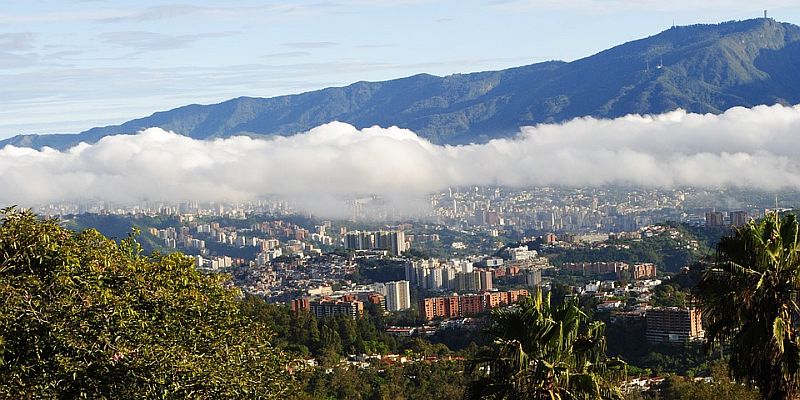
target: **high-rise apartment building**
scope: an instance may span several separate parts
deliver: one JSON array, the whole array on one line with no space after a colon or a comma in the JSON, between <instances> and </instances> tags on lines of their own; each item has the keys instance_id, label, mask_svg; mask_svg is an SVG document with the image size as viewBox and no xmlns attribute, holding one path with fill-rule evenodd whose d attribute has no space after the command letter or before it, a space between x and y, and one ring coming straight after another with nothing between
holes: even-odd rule
<instances>
[{"instance_id":1,"label":"high-rise apartment building","mask_svg":"<svg viewBox=\"0 0 800 400\"><path fill-rule=\"evenodd\" d=\"M386 292L385 297L387 311L395 311L404 310L410 308L410 292L409 281L405 280L400 281L386 283L385 287Z\"/></svg>"},{"instance_id":2,"label":"high-rise apartment building","mask_svg":"<svg viewBox=\"0 0 800 400\"><path fill-rule=\"evenodd\" d=\"M509 305L518 301L520 297L524 297L529 295L528 291L523 289L504 292L487 292L479 294L467 295L461 296L457 295L442 297L425 298L419 301L419 307L420 313L427 321L436 318L451 318L479 314L484 311L491 308L503 305Z\"/></svg>"},{"instance_id":3,"label":"high-rise apartment building","mask_svg":"<svg viewBox=\"0 0 800 400\"><path fill-rule=\"evenodd\" d=\"M731 225L736 226L734 227L739 227L743 226L749 222L750 218L746 211L734 211L730 213Z\"/></svg>"},{"instance_id":4,"label":"high-rise apartment building","mask_svg":"<svg viewBox=\"0 0 800 400\"><path fill-rule=\"evenodd\" d=\"M649 343L680 343L703 338L704 332L702 325L702 320L700 311L693 308L669 307L660 307L647 310L646 315L646 338Z\"/></svg>"},{"instance_id":5,"label":"high-rise apartment building","mask_svg":"<svg viewBox=\"0 0 800 400\"><path fill-rule=\"evenodd\" d=\"M345 234L344 243L345 249L360 250L386 250L389 254L396 255L402 254L407 248L404 232L399 230L397 231L381 231L375 232L353 231Z\"/></svg>"},{"instance_id":6,"label":"high-rise apartment building","mask_svg":"<svg viewBox=\"0 0 800 400\"><path fill-rule=\"evenodd\" d=\"M713 211L711 212L706 212L705 217L705 222L707 227L715 227L724 226L724 213L720 212Z\"/></svg>"},{"instance_id":7,"label":"high-rise apartment building","mask_svg":"<svg viewBox=\"0 0 800 400\"><path fill-rule=\"evenodd\" d=\"M301 310L310 312L318 318L343 315L354 318L358 318L362 316L364 312L364 306L363 302L356 300L354 296L344 296L339 299L333 299L326 297L321 299L313 300L309 298L301 298L293 300L290 305L291 309L296 312Z\"/></svg>"}]
</instances>

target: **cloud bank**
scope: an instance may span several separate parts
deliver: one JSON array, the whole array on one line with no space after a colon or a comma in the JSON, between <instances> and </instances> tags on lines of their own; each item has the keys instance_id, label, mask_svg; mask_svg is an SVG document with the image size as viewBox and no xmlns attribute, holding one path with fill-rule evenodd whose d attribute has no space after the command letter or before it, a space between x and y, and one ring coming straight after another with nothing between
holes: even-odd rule
<instances>
[{"instance_id":1,"label":"cloud bank","mask_svg":"<svg viewBox=\"0 0 800 400\"><path fill-rule=\"evenodd\" d=\"M270 197L286 198L321 216L342 212L341 200L366 195L379 195L399 205L421 200L429 193L452 186L496 184L521 187L541 185L595 186L611 184L627 184L656 187L688 186L705 187L732 186L767 190L800 189L800 107L777 106L732 109L720 115L701 115L678 111L652 116L633 115L611 120L580 118L565 123L523 127L517 137L464 146L436 146L407 129L374 127L359 130L348 124L333 122L290 137L278 137L266 140L241 137L208 141L196 140L153 127L137 134L106 137L94 145L82 144L63 152L51 149L37 150L7 146L0 151L0 204L32 205L55 200L97 199L118 202L134 202L144 200L249 200Z\"/></svg>"}]
</instances>

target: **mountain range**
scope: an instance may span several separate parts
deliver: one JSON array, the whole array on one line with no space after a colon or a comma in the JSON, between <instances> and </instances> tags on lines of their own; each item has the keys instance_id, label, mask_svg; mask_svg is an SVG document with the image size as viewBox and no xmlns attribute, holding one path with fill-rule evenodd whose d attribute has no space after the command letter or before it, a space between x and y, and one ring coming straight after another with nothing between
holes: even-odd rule
<instances>
[{"instance_id":1,"label":"mountain range","mask_svg":"<svg viewBox=\"0 0 800 400\"><path fill-rule=\"evenodd\" d=\"M93 143L105 136L136 132L147 127L159 127L198 139L209 139L239 135L266 137L274 135L291 135L334 120L346 122L360 128L376 125L408 128L435 143L446 144L478 143L516 134L521 126L543 123L556 123L583 116L610 118L631 114L657 114L680 108L696 113L720 113L731 107L765 104L800 104L800 26L764 18L710 25L676 26L653 36L629 42L572 62L550 61L503 70L451 75L443 77L421 74L384 82L359 82L343 87L335 87L293 95L265 98L242 97L211 105L189 105L111 126L93 128L79 134L19 135L0 142L0 147L7 144L23 147L66 149L80 142Z\"/></svg>"}]
</instances>

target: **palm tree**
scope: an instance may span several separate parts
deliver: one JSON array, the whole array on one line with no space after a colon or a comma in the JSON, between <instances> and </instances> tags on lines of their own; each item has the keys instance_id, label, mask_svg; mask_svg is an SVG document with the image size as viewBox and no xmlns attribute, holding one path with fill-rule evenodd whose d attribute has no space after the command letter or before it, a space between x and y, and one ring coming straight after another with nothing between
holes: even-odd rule
<instances>
[{"instance_id":1,"label":"palm tree","mask_svg":"<svg viewBox=\"0 0 800 400\"><path fill-rule=\"evenodd\" d=\"M800 287L800 262L798 240L798 221L794 215L781 216L772 212L759 221L753 221L735 231L733 235L722 239L718 245L716 262L704 275L696 289L700 309L705 319L707 335L707 349L716 341L730 346L729 370L733 378L756 386L765 400L798 399L800 384L800 343L797 330L800 317L798 303L798 291Z\"/></svg>"},{"instance_id":2,"label":"palm tree","mask_svg":"<svg viewBox=\"0 0 800 400\"><path fill-rule=\"evenodd\" d=\"M621 399L621 388L612 381L625 375L625 363L616 359L606 359L605 348L604 324L600 322L590 322L586 314L578 307L577 299L569 298L561 305L551 307L549 293L544 299L540 290L531 297L523 299L517 306L492 310L491 321L486 331L493 339L498 348L497 352L487 357L474 360L470 366L470 373L478 373L479 378L471 383L465 395L465 399Z\"/></svg>"}]
</instances>

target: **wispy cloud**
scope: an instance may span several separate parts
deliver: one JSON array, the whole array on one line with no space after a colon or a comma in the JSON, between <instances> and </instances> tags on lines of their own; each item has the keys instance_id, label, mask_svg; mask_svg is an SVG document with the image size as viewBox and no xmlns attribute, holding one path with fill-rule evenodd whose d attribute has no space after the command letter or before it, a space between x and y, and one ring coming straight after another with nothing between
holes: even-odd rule
<instances>
[{"instance_id":1,"label":"wispy cloud","mask_svg":"<svg viewBox=\"0 0 800 400\"><path fill-rule=\"evenodd\" d=\"M25 51L30 50L34 47L35 39L35 34L31 32L14 32L12 33L0 33L0 51Z\"/></svg>"},{"instance_id":2,"label":"wispy cloud","mask_svg":"<svg viewBox=\"0 0 800 400\"><path fill-rule=\"evenodd\" d=\"M361 44L363 45L358 45L359 48L371 49L372 48L390 48L397 47L397 45L393 44Z\"/></svg>"},{"instance_id":3,"label":"wispy cloud","mask_svg":"<svg viewBox=\"0 0 800 400\"><path fill-rule=\"evenodd\" d=\"M300 4L289 2L272 2L268 4L250 5L242 5L230 4L223 6L205 6L184 3L164 4L155 6L119 7L112 3L97 1L97 3L106 3L107 7L99 5L90 9L85 9L73 11L56 11L25 13L6 13L0 12L0 24L13 24L59 22L131 23L153 21L176 18L192 17L201 14L217 18L235 19L240 18L258 18L263 20L318 16L337 8L337 3L328 3Z\"/></svg>"},{"instance_id":4,"label":"wispy cloud","mask_svg":"<svg viewBox=\"0 0 800 400\"><path fill-rule=\"evenodd\" d=\"M180 35L172 35L160 33L143 31L120 31L116 32L108 32L99 34L98 38L107 43L119 46L126 47L142 51L168 50L186 47L195 42L206 39L226 37L240 34L240 32L231 31L221 32L215 32Z\"/></svg>"},{"instance_id":5,"label":"wispy cloud","mask_svg":"<svg viewBox=\"0 0 800 400\"><path fill-rule=\"evenodd\" d=\"M289 58L309 56L313 54L311 52L303 51L292 51L290 52L285 52L273 53L265 54L260 57L264 58Z\"/></svg>"},{"instance_id":6,"label":"wispy cloud","mask_svg":"<svg viewBox=\"0 0 800 400\"><path fill-rule=\"evenodd\" d=\"M510 186L558 185L581 186L628 184L652 187L690 186L701 187L731 186L769 190L800 187L800 107L762 106L751 109L734 108L721 115L699 115L678 111L656 116L629 116L612 120L581 118L562 124L525 127L516 138L495 140L485 144L461 146L436 146L405 129L376 127L360 130L343 123L327 124L295 136L261 140L242 137L202 142L152 127L139 134L108 137L93 145L81 145L64 152L6 147L0 150L0 187L14 187L18 190L0 192L0 203L29 205L40 202L63 199L98 199L125 202L144 200L241 200L277 196L301 202L306 209L319 215L341 215L344 209L341 199L368 194L381 195L400 208L448 186L495 184Z\"/></svg>"},{"instance_id":7,"label":"wispy cloud","mask_svg":"<svg viewBox=\"0 0 800 400\"><path fill-rule=\"evenodd\" d=\"M146 8L141 10L121 12L120 15L99 19L100 22L137 22L159 20L168 18L183 17L187 17L197 13L212 11L209 8L190 4L170 4Z\"/></svg>"},{"instance_id":8,"label":"wispy cloud","mask_svg":"<svg viewBox=\"0 0 800 400\"><path fill-rule=\"evenodd\" d=\"M283 43L284 46L293 48L304 49L315 49L332 47L337 45L338 43L327 41L316 41L314 42L289 42Z\"/></svg>"}]
</instances>

